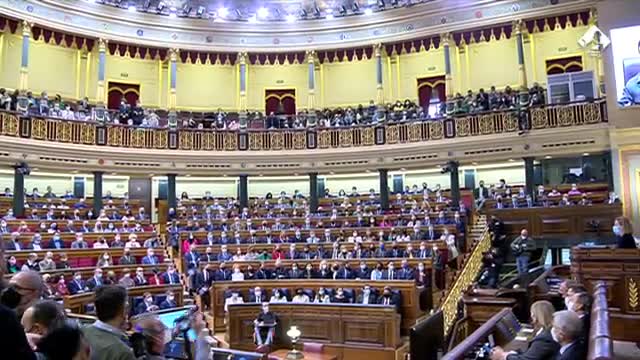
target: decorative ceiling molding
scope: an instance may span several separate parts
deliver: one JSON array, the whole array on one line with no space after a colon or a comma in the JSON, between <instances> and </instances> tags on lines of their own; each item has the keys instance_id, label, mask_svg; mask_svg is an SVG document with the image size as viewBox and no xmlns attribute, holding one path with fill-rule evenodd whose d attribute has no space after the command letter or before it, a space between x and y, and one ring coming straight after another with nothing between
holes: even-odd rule
<instances>
[{"instance_id":1,"label":"decorative ceiling molding","mask_svg":"<svg viewBox=\"0 0 640 360\"><path fill-rule=\"evenodd\" d=\"M355 16L351 17L290 23L275 23L253 24L230 22L214 22L202 19L180 18L170 18L106 7L80 0L69 1L53 0L0 0L0 13L19 19L24 19L42 26L75 34L149 46L162 46L199 51L212 51L227 52L232 51L273 52L310 49L319 50L364 46L381 42L388 43L504 23L517 19L524 19L563 14L586 10L593 6L598 0L558 0L558 4L550 5L549 0L461 1L436 1L412 7L379 13L367 17Z\"/></svg>"}]
</instances>

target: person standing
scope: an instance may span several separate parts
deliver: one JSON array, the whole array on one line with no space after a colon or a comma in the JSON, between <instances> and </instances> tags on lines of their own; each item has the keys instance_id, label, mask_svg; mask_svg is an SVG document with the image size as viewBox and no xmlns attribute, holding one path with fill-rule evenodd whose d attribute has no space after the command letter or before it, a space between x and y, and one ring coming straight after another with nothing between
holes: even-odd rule
<instances>
[{"instance_id":1,"label":"person standing","mask_svg":"<svg viewBox=\"0 0 640 360\"><path fill-rule=\"evenodd\" d=\"M528 235L527 229L522 229L520 234L511 244L511 248L514 255L516 259L516 263L518 274L524 274L528 273L528 268L531 249L532 251L535 246L532 239Z\"/></svg>"},{"instance_id":2,"label":"person standing","mask_svg":"<svg viewBox=\"0 0 640 360\"><path fill-rule=\"evenodd\" d=\"M615 219L614 225L612 230L616 237L616 243L618 248L622 248L633 249L637 247L633 235L633 228L628 218L624 217L619 217Z\"/></svg>"}]
</instances>

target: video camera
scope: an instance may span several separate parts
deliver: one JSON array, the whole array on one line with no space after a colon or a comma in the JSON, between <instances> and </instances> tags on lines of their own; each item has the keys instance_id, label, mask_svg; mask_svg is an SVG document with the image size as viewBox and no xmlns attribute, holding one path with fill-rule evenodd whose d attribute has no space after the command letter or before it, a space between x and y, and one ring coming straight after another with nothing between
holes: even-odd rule
<instances>
[{"instance_id":1,"label":"video camera","mask_svg":"<svg viewBox=\"0 0 640 360\"><path fill-rule=\"evenodd\" d=\"M195 341L191 327L194 317L198 313L198 308L194 306L188 309L187 312L172 320L164 318L174 316L176 312L162 313L157 315L160 321L166 326L164 350L162 355L169 359L191 360L194 358L192 350L191 341ZM146 359L150 357L149 351L154 341L153 335L144 329L139 328L137 324L135 327L136 332L129 339L135 355L137 359Z\"/></svg>"}]
</instances>

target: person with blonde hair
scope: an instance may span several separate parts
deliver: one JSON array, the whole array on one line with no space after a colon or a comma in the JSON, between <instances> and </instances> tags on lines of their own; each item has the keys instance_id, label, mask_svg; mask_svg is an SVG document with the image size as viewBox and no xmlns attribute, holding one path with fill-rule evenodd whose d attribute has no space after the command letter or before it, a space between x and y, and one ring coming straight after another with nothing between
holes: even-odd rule
<instances>
[{"instance_id":1,"label":"person with blonde hair","mask_svg":"<svg viewBox=\"0 0 640 360\"><path fill-rule=\"evenodd\" d=\"M534 338L529 342L527 350L521 353L513 351L507 352L500 347L496 347L492 350L491 357L492 360L540 360L553 359L559 351L560 346L553 338L551 334L551 329L553 326L554 306L548 301L543 300L535 302L531 305L530 310L531 324L534 328Z\"/></svg>"},{"instance_id":2,"label":"person with blonde hair","mask_svg":"<svg viewBox=\"0 0 640 360\"><path fill-rule=\"evenodd\" d=\"M618 248L625 248L634 249L637 247L633 235L633 228L631 223L629 219L625 217L621 216L621 217L616 218L612 229L616 237L616 243Z\"/></svg>"}]
</instances>

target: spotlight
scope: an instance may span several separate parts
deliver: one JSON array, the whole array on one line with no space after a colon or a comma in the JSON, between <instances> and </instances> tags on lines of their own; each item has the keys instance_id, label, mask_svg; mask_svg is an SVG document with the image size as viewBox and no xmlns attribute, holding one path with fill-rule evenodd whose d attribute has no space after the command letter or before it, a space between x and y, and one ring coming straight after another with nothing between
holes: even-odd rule
<instances>
[{"instance_id":1,"label":"spotlight","mask_svg":"<svg viewBox=\"0 0 640 360\"><path fill-rule=\"evenodd\" d=\"M161 1L162 2L159 2L156 8L156 12L159 13L160 13L164 10L166 6L165 2Z\"/></svg>"},{"instance_id":2,"label":"spotlight","mask_svg":"<svg viewBox=\"0 0 640 360\"><path fill-rule=\"evenodd\" d=\"M295 15L291 14L287 14L289 15L286 15L286 22L291 23L295 22L296 18Z\"/></svg>"},{"instance_id":3,"label":"spotlight","mask_svg":"<svg viewBox=\"0 0 640 360\"><path fill-rule=\"evenodd\" d=\"M334 19L334 15L332 13L328 13L325 18L328 20L332 20Z\"/></svg>"},{"instance_id":4,"label":"spotlight","mask_svg":"<svg viewBox=\"0 0 640 360\"><path fill-rule=\"evenodd\" d=\"M137 10L135 6L133 5L129 5L128 7L128 11L131 12L135 12Z\"/></svg>"},{"instance_id":5,"label":"spotlight","mask_svg":"<svg viewBox=\"0 0 640 360\"><path fill-rule=\"evenodd\" d=\"M370 8L366 8L364 11L364 14L367 15L371 15L373 12L374 11Z\"/></svg>"},{"instance_id":6,"label":"spotlight","mask_svg":"<svg viewBox=\"0 0 640 360\"><path fill-rule=\"evenodd\" d=\"M262 7L257 10L257 16L262 19L262 18L266 18L269 14L269 10L267 8L263 7Z\"/></svg>"},{"instance_id":7,"label":"spotlight","mask_svg":"<svg viewBox=\"0 0 640 360\"><path fill-rule=\"evenodd\" d=\"M227 17L229 12L227 8L223 7L222 7L218 9L217 13L218 17L225 18L223 17Z\"/></svg>"},{"instance_id":8,"label":"spotlight","mask_svg":"<svg viewBox=\"0 0 640 360\"><path fill-rule=\"evenodd\" d=\"M205 10L206 10L204 6L199 6L196 11L196 15L199 17L203 17Z\"/></svg>"},{"instance_id":9,"label":"spotlight","mask_svg":"<svg viewBox=\"0 0 640 360\"><path fill-rule=\"evenodd\" d=\"M176 16L176 11L177 11L175 7L171 7L170 9L169 16L171 18L176 18L177 14Z\"/></svg>"},{"instance_id":10,"label":"spotlight","mask_svg":"<svg viewBox=\"0 0 640 360\"><path fill-rule=\"evenodd\" d=\"M182 10L184 16L189 16L190 13L192 9L191 4L190 6L188 2L183 5Z\"/></svg>"}]
</instances>

